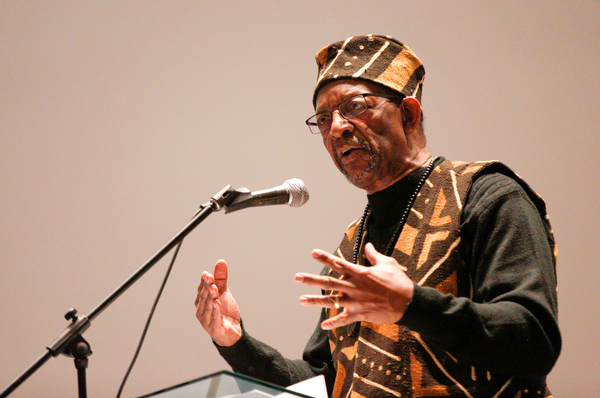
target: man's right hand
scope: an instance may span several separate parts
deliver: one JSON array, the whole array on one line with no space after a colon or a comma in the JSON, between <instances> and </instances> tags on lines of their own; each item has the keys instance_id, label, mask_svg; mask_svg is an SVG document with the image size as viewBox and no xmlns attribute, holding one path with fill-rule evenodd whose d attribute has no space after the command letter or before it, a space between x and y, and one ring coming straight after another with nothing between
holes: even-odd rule
<instances>
[{"instance_id":1,"label":"man's right hand","mask_svg":"<svg viewBox=\"0 0 600 398\"><path fill-rule=\"evenodd\" d=\"M195 301L196 311L196 317L215 343L220 346L230 346L236 343L241 337L242 333L240 312L237 303L233 297L227 286L228 270L227 264L224 260L220 260L215 264L214 276L205 271L203 272Z\"/></svg>"}]
</instances>

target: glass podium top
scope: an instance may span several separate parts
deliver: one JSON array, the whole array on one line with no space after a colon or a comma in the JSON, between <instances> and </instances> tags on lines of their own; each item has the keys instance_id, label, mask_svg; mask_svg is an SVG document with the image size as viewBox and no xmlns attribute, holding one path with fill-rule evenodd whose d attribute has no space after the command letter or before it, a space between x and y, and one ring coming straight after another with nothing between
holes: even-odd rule
<instances>
[{"instance_id":1,"label":"glass podium top","mask_svg":"<svg viewBox=\"0 0 600 398\"><path fill-rule=\"evenodd\" d=\"M193 380L139 397L138 398L227 398L233 397L254 398L276 397L285 398L301 397L310 398L310 396L291 391L279 386L268 383L235 373L227 371L222 371Z\"/></svg>"}]
</instances>

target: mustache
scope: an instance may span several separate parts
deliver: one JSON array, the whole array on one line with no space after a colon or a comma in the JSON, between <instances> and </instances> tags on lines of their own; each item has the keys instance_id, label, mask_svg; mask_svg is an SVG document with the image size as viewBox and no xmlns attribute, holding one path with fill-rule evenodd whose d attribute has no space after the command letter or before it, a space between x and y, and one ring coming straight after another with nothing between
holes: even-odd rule
<instances>
[{"instance_id":1,"label":"mustache","mask_svg":"<svg viewBox=\"0 0 600 398\"><path fill-rule=\"evenodd\" d=\"M335 153L337 157L339 147L345 145L358 146L370 153L372 153L372 148L368 142L356 136L350 137L345 137L340 138L333 143L333 148Z\"/></svg>"}]
</instances>

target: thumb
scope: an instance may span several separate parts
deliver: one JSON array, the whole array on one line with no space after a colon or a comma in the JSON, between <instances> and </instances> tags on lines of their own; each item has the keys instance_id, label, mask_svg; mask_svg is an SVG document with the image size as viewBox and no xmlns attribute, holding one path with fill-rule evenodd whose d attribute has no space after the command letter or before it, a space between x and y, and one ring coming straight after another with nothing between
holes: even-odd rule
<instances>
[{"instance_id":1,"label":"thumb","mask_svg":"<svg viewBox=\"0 0 600 398\"><path fill-rule=\"evenodd\" d=\"M373 244L369 242L365 246L365 252L367 260L373 265L375 265L381 262L381 258L386 256L376 250Z\"/></svg>"},{"instance_id":2,"label":"thumb","mask_svg":"<svg viewBox=\"0 0 600 398\"><path fill-rule=\"evenodd\" d=\"M215 283L217 287L220 294L224 293L227 289L228 269L227 263L223 260L219 260L215 266L214 273Z\"/></svg>"}]
</instances>

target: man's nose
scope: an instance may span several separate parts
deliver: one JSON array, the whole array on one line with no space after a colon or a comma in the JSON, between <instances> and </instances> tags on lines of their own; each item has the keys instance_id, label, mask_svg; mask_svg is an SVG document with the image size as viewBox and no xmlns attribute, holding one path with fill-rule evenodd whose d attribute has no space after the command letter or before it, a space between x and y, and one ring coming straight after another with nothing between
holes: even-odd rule
<instances>
[{"instance_id":1,"label":"man's nose","mask_svg":"<svg viewBox=\"0 0 600 398\"><path fill-rule=\"evenodd\" d=\"M332 120L330 130L330 135L334 138L340 138L344 135L349 133L353 131L354 127L349 121L349 120L343 117L337 110L332 113Z\"/></svg>"}]
</instances>

